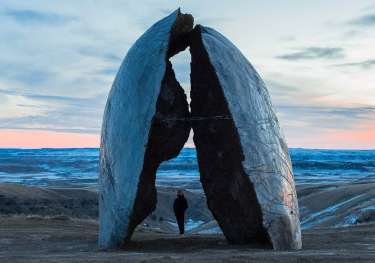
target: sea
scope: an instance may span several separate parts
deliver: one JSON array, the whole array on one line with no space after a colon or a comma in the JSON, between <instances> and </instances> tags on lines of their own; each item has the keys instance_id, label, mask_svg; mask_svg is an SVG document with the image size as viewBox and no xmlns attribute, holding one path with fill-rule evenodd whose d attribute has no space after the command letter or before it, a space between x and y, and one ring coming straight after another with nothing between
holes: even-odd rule
<instances>
[{"instance_id":1,"label":"sea","mask_svg":"<svg viewBox=\"0 0 375 263\"><path fill-rule=\"evenodd\" d=\"M98 176L99 148L65 148L63 149L0 149L0 183L17 183L26 185L50 188L96 188L98 183ZM292 148L290 152L296 184L325 184L343 182L375 181L375 150L324 150ZM161 164L157 172L156 181L157 186L174 187L200 191L201 187L195 148L184 148L177 157Z\"/></svg>"}]
</instances>

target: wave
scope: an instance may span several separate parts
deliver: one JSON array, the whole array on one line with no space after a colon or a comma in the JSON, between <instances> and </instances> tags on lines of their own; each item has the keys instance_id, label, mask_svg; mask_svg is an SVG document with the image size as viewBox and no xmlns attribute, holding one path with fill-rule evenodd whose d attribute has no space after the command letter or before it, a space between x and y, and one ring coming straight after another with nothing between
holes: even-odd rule
<instances>
[{"instance_id":1,"label":"wave","mask_svg":"<svg viewBox=\"0 0 375 263\"><path fill-rule=\"evenodd\" d=\"M85 186L97 184L99 166L99 149L93 148L73 149L0 149L0 182L16 182L38 186L63 185ZM297 184L312 183L322 183L336 181L356 181L370 177L375 178L375 151L331 150L290 149L291 156L295 178ZM191 184L200 186L198 165L195 148L184 148L178 157L161 164L157 172L157 184L167 186L180 184L185 185L190 180Z\"/></svg>"},{"instance_id":2,"label":"wave","mask_svg":"<svg viewBox=\"0 0 375 263\"><path fill-rule=\"evenodd\" d=\"M375 170L375 161L373 161L363 160L362 162L330 161L317 161L309 160L299 161L295 160L294 162L293 160L293 167L296 169L312 169L317 170L321 169L332 170L355 170L362 171L366 172Z\"/></svg>"}]
</instances>

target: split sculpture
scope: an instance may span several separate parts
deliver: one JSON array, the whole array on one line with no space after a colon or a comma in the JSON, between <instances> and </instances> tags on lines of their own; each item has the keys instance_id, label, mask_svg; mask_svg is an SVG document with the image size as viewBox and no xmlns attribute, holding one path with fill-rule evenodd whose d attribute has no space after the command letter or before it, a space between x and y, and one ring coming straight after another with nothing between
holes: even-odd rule
<instances>
[{"instance_id":1,"label":"split sculpture","mask_svg":"<svg viewBox=\"0 0 375 263\"><path fill-rule=\"evenodd\" d=\"M109 95L104 114L101 138L99 190L99 214L100 220L99 245L104 248L119 248L130 240L135 229L156 207L155 173L161 162L176 157L187 140L191 129L193 129L201 181L207 200L208 207L229 242L235 244L257 243L278 250L302 248L298 206L290 158L286 144L264 83L253 67L237 48L225 37L213 29L199 25L193 26L193 16L177 11L157 22L141 36L129 50L118 72ZM176 79L169 58L190 47L191 59L191 98L190 109L184 91ZM176 121L176 119L189 119L208 118L204 121Z\"/></svg>"}]
</instances>

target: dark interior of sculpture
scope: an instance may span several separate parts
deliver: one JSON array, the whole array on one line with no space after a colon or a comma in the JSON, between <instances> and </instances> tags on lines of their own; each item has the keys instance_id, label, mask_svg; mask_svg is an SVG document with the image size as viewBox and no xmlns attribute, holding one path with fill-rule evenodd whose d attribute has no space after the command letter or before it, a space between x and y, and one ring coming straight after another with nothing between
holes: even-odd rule
<instances>
[{"instance_id":1,"label":"dark interior of sculpture","mask_svg":"<svg viewBox=\"0 0 375 263\"><path fill-rule=\"evenodd\" d=\"M162 83L150 132L133 212L130 221L127 239L130 239L135 227L145 219L155 208L157 201L155 183L156 172L159 166L164 161L176 157L183 147L189 136L191 127L194 133L194 143L196 147L201 181L207 200L208 207L221 228L228 241L236 244L257 243L267 246L271 246L269 237L262 224L262 212L256 196L254 188L242 166L243 155L238 133L233 121L221 86L202 42L200 25L193 27L193 17L189 15L179 15L171 33L170 37L166 71ZM190 113L186 95L177 81L169 59L179 52L190 47L191 61L191 94ZM193 121L198 117L203 117L206 121ZM173 121L177 118L188 121ZM221 119L214 116L226 116Z\"/></svg>"}]
</instances>

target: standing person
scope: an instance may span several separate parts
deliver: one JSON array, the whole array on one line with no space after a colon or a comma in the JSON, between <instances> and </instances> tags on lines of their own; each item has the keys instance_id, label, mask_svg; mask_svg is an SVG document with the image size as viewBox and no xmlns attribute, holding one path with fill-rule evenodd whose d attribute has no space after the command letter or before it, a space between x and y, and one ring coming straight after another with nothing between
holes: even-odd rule
<instances>
[{"instance_id":1,"label":"standing person","mask_svg":"<svg viewBox=\"0 0 375 263\"><path fill-rule=\"evenodd\" d=\"M174 212L175 214L179 229L181 235L184 234L184 218L185 212L188 207L187 201L182 190L178 190L176 194L176 198L173 205Z\"/></svg>"}]
</instances>

